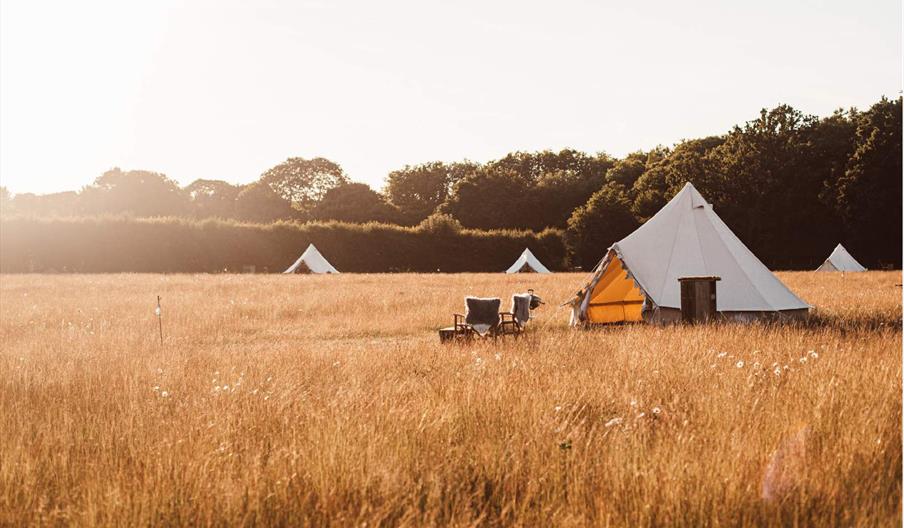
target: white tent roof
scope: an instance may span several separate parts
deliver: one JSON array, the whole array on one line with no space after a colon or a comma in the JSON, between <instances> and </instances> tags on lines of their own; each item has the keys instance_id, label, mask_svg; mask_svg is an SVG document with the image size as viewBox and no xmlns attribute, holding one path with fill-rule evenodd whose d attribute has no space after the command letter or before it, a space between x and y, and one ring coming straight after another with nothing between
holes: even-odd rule
<instances>
[{"instance_id":1,"label":"white tent roof","mask_svg":"<svg viewBox=\"0 0 904 528\"><path fill-rule=\"evenodd\" d=\"M550 270L543 265L533 254L527 247L514 263L506 271L507 274L516 273L522 270L526 266L537 273L550 273Z\"/></svg>"},{"instance_id":2,"label":"white tent roof","mask_svg":"<svg viewBox=\"0 0 904 528\"><path fill-rule=\"evenodd\" d=\"M310 244L304 252L284 273L293 273L303 264L313 273L321 274L324 273L339 273L322 255L313 244Z\"/></svg>"},{"instance_id":3,"label":"white tent roof","mask_svg":"<svg viewBox=\"0 0 904 528\"><path fill-rule=\"evenodd\" d=\"M680 289L678 278L692 276L719 276L717 306L718 311L775 311L805 309L810 307L788 289L732 232L691 184L687 183L658 213L630 235L614 244L612 248L625 265L630 275L652 301L658 306L680 309Z\"/></svg>"},{"instance_id":4,"label":"white tent roof","mask_svg":"<svg viewBox=\"0 0 904 528\"><path fill-rule=\"evenodd\" d=\"M863 266L839 243L826 260L816 271L840 271L859 272L868 270Z\"/></svg>"}]
</instances>

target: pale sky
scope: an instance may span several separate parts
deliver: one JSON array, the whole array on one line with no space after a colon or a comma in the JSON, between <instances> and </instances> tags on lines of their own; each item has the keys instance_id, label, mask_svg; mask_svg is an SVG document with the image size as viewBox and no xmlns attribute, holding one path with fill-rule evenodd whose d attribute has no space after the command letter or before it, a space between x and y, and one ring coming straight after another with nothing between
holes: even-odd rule
<instances>
[{"instance_id":1,"label":"pale sky","mask_svg":"<svg viewBox=\"0 0 904 528\"><path fill-rule=\"evenodd\" d=\"M902 86L902 13L900 0L856 1L559 1L555 2L495 1L183 1L159 0L136 2L5 0L0 5L0 183L15 193L77 190L111 167L160 171L184 185L200 177L245 184L288 157L325 157L339 163L351 178L379 189L389 170L427 161L492 160L512 151L572 148L615 155L723 132L733 125L755 118L760 109L786 102L807 113L823 116L840 107L866 108L884 95L896 98Z\"/></svg>"}]
</instances>

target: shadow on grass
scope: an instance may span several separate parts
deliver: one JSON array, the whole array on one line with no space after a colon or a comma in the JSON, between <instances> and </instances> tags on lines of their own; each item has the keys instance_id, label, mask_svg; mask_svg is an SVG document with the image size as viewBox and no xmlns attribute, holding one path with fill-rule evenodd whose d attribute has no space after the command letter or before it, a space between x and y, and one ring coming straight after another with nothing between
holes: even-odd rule
<instances>
[{"instance_id":1,"label":"shadow on grass","mask_svg":"<svg viewBox=\"0 0 904 528\"><path fill-rule=\"evenodd\" d=\"M885 331L896 333L902 333L902 320L889 313L837 314L823 312L815 309L803 319L767 318L746 322L726 320L720 320L707 323L700 323L700 327L723 325L727 326L740 325L764 325L770 327L784 327L814 330L830 330L842 333L865 333ZM576 327L566 327L562 329L556 329L564 332L576 330L604 333L617 333L632 326L645 325L650 323L636 322L609 324L589 324ZM672 323L664 323L663 326L677 325L682 327L685 323L676 322Z\"/></svg>"},{"instance_id":2,"label":"shadow on grass","mask_svg":"<svg viewBox=\"0 0 904 528\"><path fill-rule=\"evenodd\" d=\"M813 310L805 319L790 324L810 329L826 329L838 331L844 333L855 333L885 331L900 333L902 329L902 320L887 313L841 314L828 313L817 310Z\"/></svg>"}]
</instances>

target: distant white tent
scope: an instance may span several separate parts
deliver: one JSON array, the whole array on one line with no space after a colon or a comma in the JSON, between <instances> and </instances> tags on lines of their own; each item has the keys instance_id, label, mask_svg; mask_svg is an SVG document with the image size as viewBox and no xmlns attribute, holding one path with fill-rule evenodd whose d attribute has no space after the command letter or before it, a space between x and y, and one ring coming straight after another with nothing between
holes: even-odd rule
<instances>
[{"instance_id":1,"label":"distant white tent","mask_svg":"<svg viewBox=\"0 0 904 528\"><path fill-rule=\"evenodd\" d=\"M854 272L862 272L868 270L863 266L839 243L822 265L818 267L816 271L831 271Z\"/></svg>"},{"instance_id":2,"label":"distant white tent","mask_svg":"<svg viewBox=\"0 0 904 528\"><path fill-rule=\"evenodd\" d=\"M310 244L301 256L284 272L285 274L298 273L310 273L321 274L328 273L337 274L339 273L322 255L313 244Z\"/></svg>"},{"instance_id":3,"label":"distant white tent","mask_svg":"<svg viewBox=\"0 0 904 528\"><path fill-rule=\"evenodd\" d=\"M544 266L533 254L527 247L513 264L505 271L509 274L523 272L548 273L551 273L549 269Z\"/></svg>"},{"instance_id":4,"label":"distant white tent","mask_svg":"<svg viewBox=\"0 0 904 528\"><path fill-rule=\"evenodd\" d=\"M642 321L657 322L679 320L681 303L679 278L695 276L717 276L721 278L717 285L717 310L724 317L736 320L748 320L772 314L803 315L810 307L787 288L732 232L691 184L687 183L659 212L631 234L611 246L594 270L589 283L573 299L572 324Z\"/></svg>"}]
</instances>

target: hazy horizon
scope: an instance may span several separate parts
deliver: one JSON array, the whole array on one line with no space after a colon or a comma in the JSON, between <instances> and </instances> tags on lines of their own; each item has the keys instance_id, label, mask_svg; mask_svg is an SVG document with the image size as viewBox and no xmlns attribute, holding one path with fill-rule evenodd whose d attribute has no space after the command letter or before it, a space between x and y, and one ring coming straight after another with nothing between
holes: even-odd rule
<instances>
[{"instance_id":1,"label":"hazy horizon","mask_svg":"<svg viewBox=\"0 0 904 528\"><path fill-rule=\"evenodd\" d=\"M77 190L111 167L160 171L184 186L199 177L246 184L287 157L326 157L340 164L351 178L379 189L388 172L408 164L467 159L482 162L516 151L570 148L619 156L691 138L724 133L734 125L755 118L760 109L787 103L808 114L824 116L839 108L867 108L883 96L897 97L902 86L901 5L891 0L856 6L842 1L737 5L703 2L690 6L663 2L641 6L568 2L549 9L512 2L445 4L426 2L380 4L271 1L245 5L235 2L164 2L126 6L116 2L3 2L0 11L0 183L15 193Z\"/></svg>"}]
</instances>

